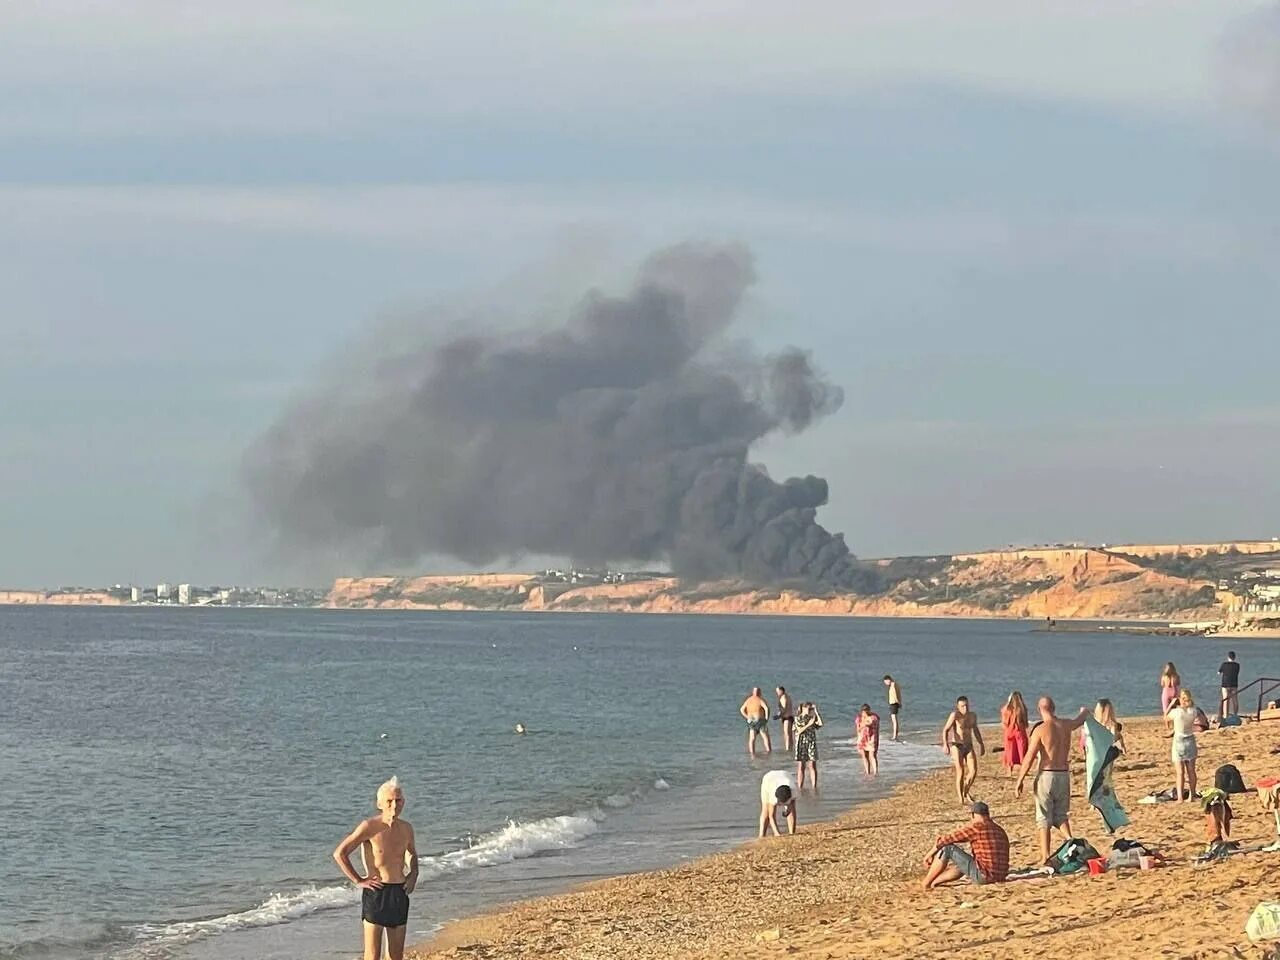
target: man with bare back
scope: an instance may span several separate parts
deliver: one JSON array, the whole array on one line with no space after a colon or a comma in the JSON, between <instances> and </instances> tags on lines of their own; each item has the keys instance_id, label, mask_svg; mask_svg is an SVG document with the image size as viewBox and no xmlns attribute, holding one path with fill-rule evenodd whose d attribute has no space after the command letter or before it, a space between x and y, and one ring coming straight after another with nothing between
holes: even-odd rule
<instances>
[{"instance_id":1,"label":"man with bare back","mask_svg":"<svg viewBox=\"0 0 1280 960\"><path fill-rule=\"evenodd\" d=\"M749 754L754 757L757 738L762 736L764 745L764 752L771 753L771 744L768 726L770 713L769 703L762 697L761 688L755 687L740 707L740 713L747 725L747 745Z\"/></svg>"},{"instance_id":2,"label":"man with bare back","mask_svg":"<svg viewBox=\"0 0 1280 960\"><path fill-rule=\"evenodd\" d=\"M949 715L942 731L942 745L952 758L955 769L957 796L960 803L965 804L971 802L970 792L977 776L978 756L985 753L985 746L975 713L970 710L967 697L962 696L957 699L955 708Z\"/></svg>"},{"instance_id":3,"label":"man with bare back","mask_svg":"<svg viewBox=\"0 0 1280 960\"><path fill-rule=\"evenodd\" d=\"M1053 828L1061 829L1066 840L1072 837L1069 819L1070 801L1070 784L1069 763L1072 732L1084 725L1090 711L1083 706L1075 720L1067 721L1055 717L1056 706L1052 698L1042 695L1037 704L1042 722L1033 727L1016 785L1017 796L1022 796L1025 779L1033 763L1040 759L1040 767L1034 782L1037 827L1042 863L1050 860L1050 841Z\"/></svg>"},{"instance_id":4,"label":"man with bare back","mask_svg":"<svg viewBox=\"0 0 1280 960\"><path fill-rule=\"evenodd\" d=\"M346 878L362 889L362 907L364 960L381 960L384 930L389 960L403 960L410 892L414 890L419 873L418 858L412 826L400 817L405 801L397 778L393 777L378 788L376 798L379 815L362 821L333 852L333 858ZM362 879L351 866L350 855L357 848L361 848L367 875Z\"/></svg>"}]
</instances>

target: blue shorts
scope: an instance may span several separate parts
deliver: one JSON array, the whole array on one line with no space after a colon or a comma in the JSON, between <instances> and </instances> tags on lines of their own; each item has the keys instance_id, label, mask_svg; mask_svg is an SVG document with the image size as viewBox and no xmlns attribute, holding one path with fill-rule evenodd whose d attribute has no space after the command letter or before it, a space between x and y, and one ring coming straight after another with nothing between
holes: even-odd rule
<instances>
[{"instance_id":1,"label":"blue shorts","mask_svg":"<svg viewBox=\"0 0 1280 960\"><path fill-rule=\"evenodd\" d=\"M938 855L943 858L944 862L949 863L958 868L970 882L979 885L985 884L986 882L973 856L957 845L951 844L942 847Z\"/></svg>"},{"instance_id":2,"label":"blue shorts","mask_svg":"<svg viewBox=\"0 0 1280 960\"><path fill-rule=\"evenodd\" d=\"M754 732L761 732L767 730L768 724L768 718L752 719L748 719L746 722L749 729Z\"/></svg>"}]
</instances>

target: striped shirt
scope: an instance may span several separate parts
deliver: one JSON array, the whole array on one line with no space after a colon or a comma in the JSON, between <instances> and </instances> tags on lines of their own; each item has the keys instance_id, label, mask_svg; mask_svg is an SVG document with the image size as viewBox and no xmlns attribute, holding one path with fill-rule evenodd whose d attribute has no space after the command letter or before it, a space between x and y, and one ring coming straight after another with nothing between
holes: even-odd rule
<instances>
[{"instance_id":1,"label":"striped shirt","mask_svg":"<svg viewBox=\"0 0 1280 960\"><path fill-rule=\"evenodd\" d=\"M987 883L1005 882L1009 869L1009 842L1006 831L991 819L974 821L962 828L938 839L937 844L939 848L951 844L970 843L974 858Z\"/></svg>"}]
</instances>

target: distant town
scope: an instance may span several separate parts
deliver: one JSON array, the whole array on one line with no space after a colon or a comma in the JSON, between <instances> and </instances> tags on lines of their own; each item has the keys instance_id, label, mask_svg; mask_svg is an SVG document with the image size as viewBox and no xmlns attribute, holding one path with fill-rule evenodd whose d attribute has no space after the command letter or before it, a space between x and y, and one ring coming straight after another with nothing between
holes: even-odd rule
<instances>
[{"instance_id":1,"label":"distant town","mask_svg":"<svg viewBox=\"0 0 1280 960\"><path fill-rule=\"evenodd\" d=\"M119 584L103 587L67 586L48 590L0 590L0 603L15 604L76 604L213 607L316 607L324 604L329 592L327 588L244 586L204 586L187 583L173 584L163 582L146 586Z\"/></svg>"}]
</instances>

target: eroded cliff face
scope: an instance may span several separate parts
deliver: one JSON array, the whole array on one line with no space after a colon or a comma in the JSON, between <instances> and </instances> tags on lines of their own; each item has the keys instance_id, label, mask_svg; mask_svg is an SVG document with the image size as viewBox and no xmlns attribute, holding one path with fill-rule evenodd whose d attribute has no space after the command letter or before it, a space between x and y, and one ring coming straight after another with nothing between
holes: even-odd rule
<instances>
[{"instance_id":1,"label":"eroded cliff face","mask_svg":"<svg viewBox=\"0 0 1280 960\"><path fill-rule=\"evenodd\" d=\"M1089 547L979 553L954 556L931 578L902 580L884 593L872 596L841 595L813 596L791 589L765 589L731 583L681 585L674 577L581 586L542 582L525 574L489 574L403 578L343 578L335 582L328 605L336 607L443 609L499 609L656 613L772 614L829 616L980 617L1175 619L1211 619L1223 615L1222 601L1209 581L1174 576L1141 566L1119 553Z\"/></svg>"}]
</instances>

